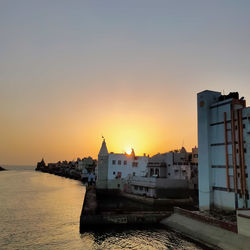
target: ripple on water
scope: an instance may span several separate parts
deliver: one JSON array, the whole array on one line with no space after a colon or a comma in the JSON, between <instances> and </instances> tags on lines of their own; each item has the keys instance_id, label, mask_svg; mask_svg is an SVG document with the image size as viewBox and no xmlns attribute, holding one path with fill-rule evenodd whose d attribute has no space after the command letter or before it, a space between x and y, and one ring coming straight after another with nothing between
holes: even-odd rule
<instances>
[{"instance_id":1,"label":"ripple on water","mask_svg":"<svg viewBox=\"0 0 250 250\"><path fill-rule=\"evenodd\" d=\"M0 249L82 249L86 250L91 249L203 249L195 244L184 239L175 233L159 228L136 229L130 230L108 230L101 232L79 234L79 222L83 199L85 192L85 188L80 182L48 174L31 171L4 171L0 173Z\"/></svg>"},{"instance_id":2,"label":"ripple on water","mask_svg":"<svg viewBox=\"0 0 250 250\"><path fill-rule=\"evenodd\" d=\"M81 237L82 241L85 242L86 249L190 249L204 249L191 242L189 242L176 233L160 228L153 228L151 229L139 229L120 231L114 231L110 230L103 232L90 232L82 234Z\"/></svg>"}]
</instances>

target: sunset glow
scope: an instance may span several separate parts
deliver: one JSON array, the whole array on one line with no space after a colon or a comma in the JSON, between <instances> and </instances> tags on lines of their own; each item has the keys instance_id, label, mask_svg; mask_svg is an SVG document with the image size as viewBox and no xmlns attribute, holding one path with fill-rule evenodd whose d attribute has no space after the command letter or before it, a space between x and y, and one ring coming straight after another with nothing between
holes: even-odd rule
<instances>
[{"instance_id":1,"label":"sunset glow","mask_svg":"<svg viewBox=\"0 0 250 250\"><path fill-rule=\"evenodd\" d=\"M184 146L188 151L197 144L196 94L206 89L225 92L238 91L248 100L250 99L249 74L250 63L249 46L250 35L249 31L250 19L248 3L230 3L226 1L218 3L194 1L196 3L173 1L145 1L110 1L104 4L96 4L92 1L66 2L61 3L59 12L57 1L39 1L29 5L16 1L15 9L10 1L0 5L1 18L0 27L1 36L0 55L0 112L1 116L0 131L0 164L34 164L44 156L46 162L53 162L61 160L71 160L88 156L97 157L104 135L109 152L123 153L134 148L136 155L163 153Z\"/></svg>"},{"instance_id":2,"label":"sunset glow","mask_svg":"<svg viewBox=\"0 0 250 250\"><path fill-rule=\"evenodd\" d=\"M125 153L129 155L131 154L132 150L132 148L131 147L127 147L125 150Z\"/></svg>"}]
</instances>

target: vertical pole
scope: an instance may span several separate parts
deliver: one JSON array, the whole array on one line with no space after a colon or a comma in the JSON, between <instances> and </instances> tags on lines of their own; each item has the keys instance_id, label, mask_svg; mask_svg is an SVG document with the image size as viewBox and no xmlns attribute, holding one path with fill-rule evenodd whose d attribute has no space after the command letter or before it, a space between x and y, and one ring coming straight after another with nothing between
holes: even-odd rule
<instances>
[{"instance_id":1,"label":"vertical pole","mask_svg":"<svg viewBox=\"0 0 250 250\"><path fill-rule=\"evenodd\" d=\"M234 112L234 106L232 103L231 108L231 124L232 142L233 160L234 178L234 182L235 200L235 209L239 208L238 207L238 199L237 197L238 187L237 178L238 180L237 173L237 163L236 156L235 139L235 129Z\"/></svg>"},{"instance_id":2,"label":"vertical pole","mask_svg":"<svg viewBox=\"0 0 250 250\"><path fill-rule=\"evenodd\" d=\"M229 167L228 150L228 145L227 128L227 114L228 113L224 112L224 131L225 147L225 153L226 169L226 176L227 190L229 193L230 189L230 185L229 172Z\"/></svg>"},{"instance_id":3,"label":"vertical pole","mask_svg":"<svg viewBox=\"0 0 250 250\"><path fill-rule=\"evenodd\" d=\"M246 194L247 190L246 186L246 182L245 165L245 157L244 146L243 135L243 131L242 114L242 110L243 109L239 110L240 129L240 133L241 143L240 145L242 154L241 161L242 174L243 184L243 193L244 197L245 207L247 207L247 203Z\"/></svg>"},{"instance_id":4,"label":"vertical pole","mask_svg":"<svg viewBox=\"0 0 250 250\"><path fill-rule=\"evenodd\" d=\"M244 193L244 182L243 177L242 160L242 143L241 128L242 130L241 126L240 111L238 108L237 113L237 118L238 134L238 153L239 151L238 155L240 172L240 179L241 195L245 194Z\"/></svg>"}]
</instances>

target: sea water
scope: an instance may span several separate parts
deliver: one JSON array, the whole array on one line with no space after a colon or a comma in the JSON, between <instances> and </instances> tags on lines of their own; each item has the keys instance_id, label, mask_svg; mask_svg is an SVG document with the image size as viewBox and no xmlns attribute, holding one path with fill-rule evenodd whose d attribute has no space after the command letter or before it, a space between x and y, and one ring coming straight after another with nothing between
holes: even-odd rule
<instances>
[{"instance_id":1,"label":"sea water","mask_svg":"<svg viewBox=\"0 0 250 250\"><path fill-rule=\"evenodd\" d=\"M111 230L91 232L79 234L79 222L82 205L85 193L85 187L81 182L45 173L37 172L33 169L28 167L6 167L10 170L0 172L0 249L201 249L203 248L173 232L163 228L153 227L142 229Z\"/></svg>"}]
</instances>

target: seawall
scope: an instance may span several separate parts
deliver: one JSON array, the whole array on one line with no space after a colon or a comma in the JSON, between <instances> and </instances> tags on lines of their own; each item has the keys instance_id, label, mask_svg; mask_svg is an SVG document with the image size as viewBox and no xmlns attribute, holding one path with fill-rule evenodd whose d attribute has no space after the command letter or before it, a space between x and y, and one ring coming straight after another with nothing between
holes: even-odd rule
<instances>
[{"instance_id":1,"label":"seawall","mask_svg":"<svg viewBox=\"0 0 250 250\"><path fill-rule=\"evenodd\" d=\"M153 210L150 206L134 201L128 200L127 198L123 197L117 192L115 190L110 192L98 192L94 186L86 187L86 192L83 204L83 206L80 218L80 233L90 230L95 229L100 229L104 227L113 226L123 226L159 224L162 219L167 217L171 215L171 211L159 211Z\"/></svg>"}]
</instances>

